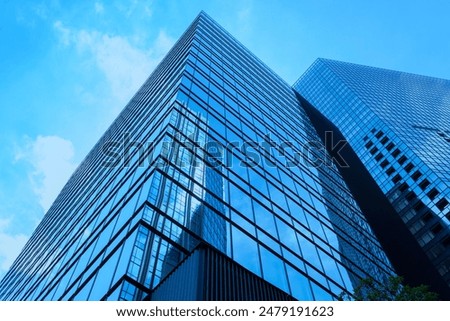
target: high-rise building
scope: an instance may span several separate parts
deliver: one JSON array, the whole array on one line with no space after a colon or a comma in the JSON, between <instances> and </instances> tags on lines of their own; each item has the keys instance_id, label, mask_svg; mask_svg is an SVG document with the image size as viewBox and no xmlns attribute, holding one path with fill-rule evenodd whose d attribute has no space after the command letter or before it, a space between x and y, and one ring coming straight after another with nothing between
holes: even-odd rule
<instances>
[{"instance_id":1,"label":"high-rise building","mask_svg":"<svg viewBox=\"0 0 450 321\"><path fill-rule=\"evenodd\" d=\"M325 149L291 87L205 14L201 13L195 20L105 133L71 177L0 284L0 299L5 300L270 300L333 300L343 293L351 293L361 278L371 277L378 282L384 282L394 272L388 259Z\"/></svg>"},{"instance_id":2,"label":"high-rise building","mask_svg":"<svg viewBox=\"0 0 450 321\"><path fill-rule=\"evenodd\" d=\"M395 71L323 59L318 59L296 83L293 87L303 98L316 125L323 126L325 120L320 118L317 111L333 124L322 129L329 130L334 126L348 142L362 165L371 177L364 176L354 163L346 173L349 186L355 183L354 195L360 202L360 208L374 206L374 194L361 192L361 183L357 189L357 181L362 179L367 183L370 179L374 180L390 204L367 218L395 266L397 260L404 274L413 273L423 281L429 276L428 283L447 287L444 297L448 297L450 282L450 87L450 81ZM389 252L396 246L400 249L390 257ZM415 252L404 255L413 248Z\"/></svg>"}]
</instances>

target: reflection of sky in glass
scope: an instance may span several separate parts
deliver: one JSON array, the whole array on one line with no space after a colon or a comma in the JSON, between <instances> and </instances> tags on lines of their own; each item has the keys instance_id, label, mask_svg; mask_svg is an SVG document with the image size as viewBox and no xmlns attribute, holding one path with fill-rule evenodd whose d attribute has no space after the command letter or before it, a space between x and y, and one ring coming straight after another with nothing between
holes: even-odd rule
<instances>
[{"instance_id":1,"label":"reflection of sky in glass","mask_svg":"<svg viewBox=\"0 0 450 321\"><path fill-rule=\"evenodd\" d=\"M228 45L228 49L216 49L217 45L205 37L195 45L192 57L187 60L193 64L186 68L188 80L182 80L184 94L180 96L190 108L200 111L213 125L211 135L219 142L236 142L238 147L228 146L226 164L231 166L224 168L229 179L225 181L225 194L230 206L232 229L233 258L252 271L262 271L262 275L266 280L291 292L307 294L312 288L316 298L331 298L323 293L330 291L339 293L344 289L352 289L345 266L353 268L338 255L341 250L340 243L335 233L333 224L329 222L328 211L322 196L321 181L316 170L303 166L285 168L286 158L293 159L292 151L283 157L275 148L270 150L270 163L262 146L242 149L246 141L266 142L266 133L277 143L289 138L298 149L306 140L305 124L301 120L304 114L299 114L297 119L286 118L286 112L299 113L299 107L290 88L274 79L273 75L262 72L254 79L235 65L227 64L232 58L227 56L232 45ZM288 280L302 279L302 273L308 274L321 285L307 283L310 290L294 291L296 285ZM249 254L248 247L259 250L261 261ZM342 205L357 211L350 200L342 199ZM251 61L246 68L252 68L252 72L261 68ZM375 258L384 267L385 257ZM275 266L278 270L277 278L271 275ZM241 245L242 240L248 243L247 248ZM364 268L359 262L355 262L359 268ZM322 244L323 248L317 248L317 244ZM370 255L379 255L370 251ZM257 159L257 164L250 161ZM289 282L283 285L283 280Z\"/></svg>"},{"instance_id":2,"label":"reflection of sky in glass","mask_svg":"<svg viewBox=\"0 0 450 321\"><path fill-rule=\"evenodd\" d=\"M338 255L341 250L340 243L329 220L326 202L322 196L321 180L316 170L301 164L290 169L285 166L287 160L295 161L292 148L284 156L276 147L287 139L293 142L295 151L299 151L308 138L307 132L312 130L311 125L305 125L306 115L302 114L299 118L286 118L287 113L302 112L290 88L256 62L249 59L219 34L206 26L199 31L199 41L194 41L194 48L189 58L179 97L190 109L203 115L211 127L211 137L222 144L225 158L223 171L226 178L224 184L225 201L230 207L229 212L232 226L232 256L239 263L262 276L268 281L292 293L301 293L306 297L331 298L323 293L330 291L338 295L345 289L351 290L351 283L344 266L354 269ZM297 291L294 280L302 280L307 289ZM347 200L340 205L356 211L351 201ZM202 35L213 32L219 42L211 42L209 36ZM373 259L385 269L384 257ZM240 67L248 63L253 72L248 73ZM249 148L242 148L249 141L260 143ZM230 64L236 55L240 55L240 63ZM278 267L277 277L271 276L274 267ZM318 285L306 280L308 274ZM227 44L224 48L220 40ZM268 143L267 133L272 143ZM337 180L336 186L343 183ZM368 252L373 256L379 253ZM270 147L267 154L266 145ZM228 145L232 141L236 145ZM361 268L360 262L355 262Z\"/></svg>"}]
</instances>

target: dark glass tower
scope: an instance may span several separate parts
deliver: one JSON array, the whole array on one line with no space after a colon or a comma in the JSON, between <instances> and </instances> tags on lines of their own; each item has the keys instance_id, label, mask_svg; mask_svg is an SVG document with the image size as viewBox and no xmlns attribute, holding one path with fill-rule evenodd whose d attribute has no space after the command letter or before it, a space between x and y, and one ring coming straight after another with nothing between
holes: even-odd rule
<instances>
[{"instance_id":1,"label":"dark glass tower","mask_svg":"<svg viewBox=\"0 0 450 321\"><path fill-rule=\"evenodd\" d=\"M415 246L427 256L433 268L426 268L426 273L436 280L430 282L446 284L450 287L450 157L450 81L400 72L323 59L318 59L297 82L294 87L303 98L335 125L349 143L359 159L389 201L399 221L414 236ZM392 219L380 213L375 220L379 228L373 227L381 239L388 237L386 233L396 233L386 222ZM424 267L410 259L407 269L415 273ZM407 242L402 238L397 238L396 243ZM394 245L381 242L385 248ZM355 176L350 176L350 180L358 180ZM388 220L383 224L379 224L382 219ZM397 231L403 227L398 225ZM370 202L367 198L363 202ZM358 175L355 169L353 174Z\"/></svg>"},{"instance_id":2,"label":"dark glass tower","mask_svg":"<svg viewBox=\"0 0 450 321\"><path fill-rule=\"evenodd\" d=\"M0 298L4 300L174 300L283 300L290 299L313 300L333 300L343 292L351 292L359 279L370 276L382 283L393 271L383 251L319 139L293 91L289 86L205 14L201 13L117 118L72 176L0 284Z\"/></svg>"}]
</instances>

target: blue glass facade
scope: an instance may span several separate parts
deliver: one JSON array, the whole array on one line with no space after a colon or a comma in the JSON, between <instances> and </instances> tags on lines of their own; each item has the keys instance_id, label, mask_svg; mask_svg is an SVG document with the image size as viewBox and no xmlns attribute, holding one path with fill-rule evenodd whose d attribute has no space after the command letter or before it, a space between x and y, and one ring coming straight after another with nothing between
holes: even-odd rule
<instances>
[{"instance_id":1,"label":"blue glass facade","mask_svg":"<svg viewBox=\"0 0 450 321\"><path fill-rule=\"evenodd\" d=\"M359 279L370 276L381 283L394 272L372 231L322 145L291 87L282 80L205 14L201 13L129 103L72 176L1 283L0 298L4 300L139 300L151 297L154 289L159 289L154 298L169 298L161 289L172 288L173 278L186 265L197 266L194 260L199 244L206 244L226 257L223 264L234 264L245 270L255 284L263 282L296 299L305 300L334 300L343 292L351 292Z\"/></svg>"},{"instance_id":2,"label":"blue glass facade","mask_svg":"<svg viewBox=\"0 0 450 321\"><path fill-rule=\"evenodd\" d=\"M294 87L305 99L337 127L348 141L359 158L383 192L445 282L450 286L450 160L448 156L450 152L450 81L400 72L323 59L318 59L296 83Z\"/></svg>"}]
</instances>

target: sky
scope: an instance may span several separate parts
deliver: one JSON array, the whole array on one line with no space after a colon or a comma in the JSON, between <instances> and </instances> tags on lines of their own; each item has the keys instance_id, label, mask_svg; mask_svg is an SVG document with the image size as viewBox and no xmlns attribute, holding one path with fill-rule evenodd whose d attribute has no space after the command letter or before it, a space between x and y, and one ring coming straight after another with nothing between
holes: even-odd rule
<instances>
[{"instance_id":1,"label":"sky","mask_svg":"<svg viewBox=\"0 0 450 321\"><path fill-rule=\"evenodd\" d=\"M242 0L206 1L190 0L138 1L134 0L84 1L28 1L0 0L0 277L5 273L71 174L114 119L199 12L203 9L286 81L291 84L319 57L327 58L450 79L450 0L380 0L376 1L336 0Z\"/></svg>"}]
</instances>

